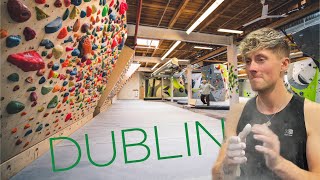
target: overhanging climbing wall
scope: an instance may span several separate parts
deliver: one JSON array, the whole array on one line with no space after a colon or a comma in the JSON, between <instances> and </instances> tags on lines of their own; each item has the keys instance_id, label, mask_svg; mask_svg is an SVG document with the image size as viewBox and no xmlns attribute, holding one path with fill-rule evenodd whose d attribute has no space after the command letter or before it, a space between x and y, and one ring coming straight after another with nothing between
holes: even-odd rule
<instances>
[{"instance_id":1,"label":"overhanging climbing wall","mask_svg":"<svg viewBox=\"0 0 320 180\"><path fill-rule=\"evenodd\" d=\"M108 79L116 63L126 39L126 17L125 13L128 7L125 0L13 0L1 0L1 7L1 109L2 113L1 126L1 163L7 160L41 141L73 124L83 118L93 113L102 92L108 84Z\"/></svg>"}]
</instances>

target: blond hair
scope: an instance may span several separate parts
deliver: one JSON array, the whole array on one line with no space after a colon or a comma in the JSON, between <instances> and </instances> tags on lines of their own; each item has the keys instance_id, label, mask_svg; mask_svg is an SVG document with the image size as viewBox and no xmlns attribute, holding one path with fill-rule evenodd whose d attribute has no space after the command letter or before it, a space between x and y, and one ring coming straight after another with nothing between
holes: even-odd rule
<instances>
[{"instance_id":1,"label":"blond hair","mask_svg":"<svg viewBox=\"0 0 320 180\"><path fill-rule=\"evenodd\" d=\"M268 49L273 51L275 53L281 58L286 57L290 58L289 57L290 52L290 48L287 41L286 41L281 33L271 28L262 28L248 34L241 42L239 46L240 52L243 58L245 58L247 54L251 53L252 52L264 49Z\"/></svg>"}]
</instances>

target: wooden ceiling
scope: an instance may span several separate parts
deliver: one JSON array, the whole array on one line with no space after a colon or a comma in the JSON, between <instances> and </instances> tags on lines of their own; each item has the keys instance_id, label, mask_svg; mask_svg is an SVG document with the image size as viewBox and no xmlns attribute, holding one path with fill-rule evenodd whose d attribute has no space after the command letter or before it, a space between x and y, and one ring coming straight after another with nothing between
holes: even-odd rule
<instances>
[{"instance_id":1,"label":"wooden ceiling","mask_svg":"<svg viewBox=\"0 0 320 180\"><path fill-rule=\"evenodd\" d=\"M268 14L275 15L288 14L287 18L278 18L261 20L246 27L242 25L261 16L262 6L259 0L226 0L193 31L201 33L228 36L233 36L234 42L239 42L245 35L254 30L266 26L278 28L294 20L319 10L319 0L266 0L265 4L269 4L269 9ZM144 26L185 31L198 19L215 0L142 0L142 6L140 22L139 26ZM226 61L226 53L210 59L203 58L208 54L214 56L214 52L221 52L220 48L225 48L225 47L213 44L209 45L184 41L174 49L167 58L177 57L179 59L190 59L192 63L198 60L211 62ZM161 40L157 49L136 47L135 56L162 57L176 41L168 40ZM128 5L127 20L128 24L136 25L137 17L137 9L139 4L139 0L127 0ZM244 34L239 35L217 32L217 28L240 30L244 31ZM127 46L134 48L134 36L129 36L126 42ZM157 63L142 62L141 67L152 67ZM211 50L195 49L194 46L204 46L213 48Z\"/></svg>"}]
</instances>

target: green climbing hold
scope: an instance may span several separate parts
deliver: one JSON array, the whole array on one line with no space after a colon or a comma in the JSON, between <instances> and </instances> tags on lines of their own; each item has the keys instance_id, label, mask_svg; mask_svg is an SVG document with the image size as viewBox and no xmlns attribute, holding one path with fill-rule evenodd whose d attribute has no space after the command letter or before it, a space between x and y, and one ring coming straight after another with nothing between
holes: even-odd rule
<instances>
[{"instance_id":1,"label":"green climbing hold","mask_svg":"<svg viewBox=\"0 0 320 180\"><path fill-rule=\"evenodd\" d=\"M58 104L58 97L56 94L51 101L49 103L47 107L48 108L55 108Z\"/></svg>"},{"instance_id":2,"label":"green climbing hold","mask_svg":"<svg viewBox=\"0 0 320 180\"><path fill-rule=\"evenodd\" d=\"M17 73L14 73L10 74L7 78L8 80L14 82L18 82L19 80L19 75Z\"/></svg>"},{"instance_id":3,"label":"green climbing hold","mask_svg":"<svg viewBox=\"0 0 320 180\"><path fill-rule=\"evenodd\" d=\"M108 11L108 6L104 6L102 13L102 17L105 17L107 15Z\"/></svg>"},{"instance_id":4,"label":"green climbing hold","mask_svg":"<svg viewBox=\"0 0 320 180\"><path fill-rule=\"evenodd\" d=\"M36 8L35 6L37 20L41 20L46 18L50 16L48 15L44 12L44 11L40 9L36 6Z\"/></svg>"},{"instance_id":5,"label":"green climbing hold","mask_svg":"<svg viewBox=\"0 0 320 180\"><path fill-rule=\"evenodd\" d=\"M44 95L48 94L53 88L54 87L42 87L41 90L41 94Z\"/></svg>"},{"instance_id":6,"label":"green climbing hold","mask_svg":"<svg viewBox=\"0 0 320 180\"><path fill-rule=\"evenodd\" d=\"M31 87L27 89L27 92L34 91L36 90L36 87Z\"/></svg>"},{"instance_id":7,"label":"green climbing hold","mask_svg":"<svg viewBox=\"0 0 320 180\"><path fill-rule=\"evenodd\" d=\"M22 103L17 101L12 101L7 105L6 109L9 115L10 114L14 114L18 113L24 109L25 107L26 106Z\"/></svg>"}]
</instances>

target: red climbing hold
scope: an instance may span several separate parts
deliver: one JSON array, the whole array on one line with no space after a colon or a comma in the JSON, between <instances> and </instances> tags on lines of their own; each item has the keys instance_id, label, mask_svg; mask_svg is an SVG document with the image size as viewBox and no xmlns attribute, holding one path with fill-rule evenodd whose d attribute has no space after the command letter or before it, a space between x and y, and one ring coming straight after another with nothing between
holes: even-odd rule
<instances>
[{"instance_id":1,"label":"red climbing hold","mask_svg":"<svg viewBox=\"0 0 320 180\"><path fill-rule=\"evenodd\" d=\"M6 30L2 29L0 29L0 37L1 39L7 37L8 36L8 32Z\"/></svg>"},{"instance_id":2,"label":"red climbing hold","mask_svg":"<svg viewBox=\"0 0 320 180\"><path fill-rule=\"evenodd\" d=\"M67 28L65 27L62 29L61 29L59 33L57 38L60 39L62 39L66 37L68 33Z\"/></svg>"},{"instance_id":3,"label":"red climbing hold","mask_svg":"<svg viewBox=\"0 0 320 180\"><path fill-rule=\"evenodd\" d=\"M25 35L25 40L28 41L34 39L36 35L36 32L32 29L29 27L25 27L24 32L23 30L24 37Z\"/></svg>"},{"instance_id":4,"label":"red climbing hold","mask_svg":"<svg viewBox=\"0 0 320 180\"><path fill-rule=\"evenodd\" d=\"M64 3L66 7L69 7L71 4L71 0L64 0Z\"/></svg>"},{"instance_id":5,"label":"red climbing hold","mask_svg":"<svg viewBox=\"0 0 320 180\"><path fill-rule=\"evenodd\" d=\"M110 8L114 3L114 0L112 0L109 5Z\"/></svg>"},{"instance_id":6,"label":"red climbing hold","mask_svg":"<svg viewBox=\"0 0 320 180\"><path fill-rule=\"evenodd\" d=\"M127 3L123 2L121 2L120 7L119 14L122 15L128 10L128 6Z\"/></svg>"},{"instance_id":7,"label":"red climbing hold","mask_svg":"<svg viewBox=\"0 0 320 180\"><path fill-rule=\"evenodd\" d=\"M46 2L46 0L35 0L36 3L41 4L45 4Z\"/></svg>"},{"instance_id":8,"label":"red climbing hold","mask_svg":"<svg viewBox=\"0 0 320 180\"><path fill-rule=\"evenodd\" d=\"M26 124L24 127L24 129L27 129L31 127L31 125L30 124Z\"/></svg>"},{"instance_id":9,"label":"red climbing hold","mask_svg":"<svg viewBox=\"0 0 320 180\"><path fill-rule=\"evenodd\" d=\"M56 0L54 4L55 7L59 7L58 8L62 6L62 4L61 0Z\"/></svg>"},{"instance_id":10,"label":"red climbing hold","mask_svg":"<svg viewBox=\"0 0 320 180\"><path fill-rule=\"evenodd\" d=\"M21 69L25 72L39 70L45 68L45 64L43 60L39 54L36 51L32 50L34 51L29 51L21 53L12 54L8 56L7 61L15 65Z\"/></svg>"},{"instance_id":11,"label":"red climbing hold","mask_svg":"<svg viewBox=\"0 0 320 180\"><path fill-rule=\"evenodd\" d=\"M92 13L92 8L89 6L87 6L86 15L88 17L90 17Z\"/></svg>"},{"instance_id":12,"label":"red climbing hold","mask_svg":"<svg viewBox=\"0 0 320 180\"><path fill-rule=\"evenodd\" d=\"M113 49L115 49L113 48L117 46L117 42L116 39L113 39L113 41L111 47Z\"/></svg>"},{"instance_id":13,"label":"red climbing hold","mask_svg":"<svg viewBox=\"0 0 320 180\"><path fill-rule=\"evenodd\" d=\"M65 123L66 122L71 119L72 115L70 112L69 115L68 113L65 119Z\"/></svg>"},{"instance_id":14,"label":"red climbing hold","mask_svg":"<svg viewBox=\"0 0 320 180\"><path fill-rule=\"evenodd\" d=\"M31 13L27 6L22 3L21 1L17 0L8 0L7 3L7 9L10 16L12 20L13 20L20 23L23 22L27 21L31 16Z\"/></svg>"},{"instance_id":15,"label":"red climbing hold","mask_svg":"<svg viewBox=\"0 0 320 180\"><path fill-rule=\"evenodd\" d=\"M17 132L17 128L13 128L11 131L12 135L13 134Z\"/></svg>"}]
</instances>

